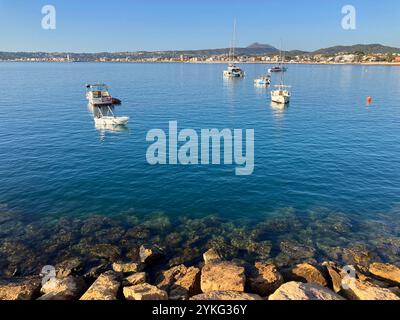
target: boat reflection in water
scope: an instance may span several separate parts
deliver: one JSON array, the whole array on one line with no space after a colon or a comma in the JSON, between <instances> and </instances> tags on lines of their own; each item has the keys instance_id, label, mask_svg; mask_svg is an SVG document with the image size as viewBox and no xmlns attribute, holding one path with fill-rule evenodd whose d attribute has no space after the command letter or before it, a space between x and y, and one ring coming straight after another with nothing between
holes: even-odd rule
<instances>
[{"instance_id":1,"label":"boat reflection in water","mask_svg":"<svg viewBox=\"0 0 400 320\"><path fill-rule=\"evenodd\" d=\"M278 103L271 101L270 107L271 106L273 117L277 120L282 120L284 117L284 115L287 111L289 107L289 104L284 104Z\"/></svg>"}]
</instances>

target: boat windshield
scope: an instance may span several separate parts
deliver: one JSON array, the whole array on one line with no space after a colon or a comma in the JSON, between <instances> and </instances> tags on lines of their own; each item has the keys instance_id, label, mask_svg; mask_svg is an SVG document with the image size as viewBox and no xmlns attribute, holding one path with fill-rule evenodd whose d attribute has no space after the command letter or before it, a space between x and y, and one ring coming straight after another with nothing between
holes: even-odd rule
<instances>
[{"instance_id":1,"label":"boat windshield","mask_svg":"<svg viewBox=\"0 0 400 320\"><path fill-rule=\"evenodd\" d=\"M92 86L88 87L88 90L91 91L95 92L98 91L102 92L103 91L108 91L108 90L107 86L103 85L90 85Z\"/></svg>"}]
</instances>

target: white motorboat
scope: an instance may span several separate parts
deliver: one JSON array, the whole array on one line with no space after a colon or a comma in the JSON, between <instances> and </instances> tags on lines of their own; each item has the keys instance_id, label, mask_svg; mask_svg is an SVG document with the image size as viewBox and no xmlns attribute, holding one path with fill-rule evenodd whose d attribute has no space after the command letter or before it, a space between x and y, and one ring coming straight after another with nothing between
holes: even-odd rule
<instances>
[{"instance_id":1,"label":"white motorboat","mask_svg":"<svg viewBox=\"0 0 400 320\"><path fill-rule=\"evenodd\" d=\"M271 80L269 75L262 75L254 80L254 85L260 87L267 87L271 84Z\"/></svg>"},{"instance_id":2,"label":"white motorboat","mask_svg":"<svg viewBox=\"0 0 400 320\"><path fill-rule=\"evenodd\" d=\"M115 116L114 112L113 111L113 106L108 105L106 106L94 106L93 110L94 120L96 125L102 125L104 126L109 125L114 126L125 125L129 122L129 117L127 116Z\"/></svg>"},{"instance_id":3,"label":"white motorboat","mask_svg":"<svg viewBox=\"0 0 400 320\"><path fill-rule=\"evenodd\" d=\"M229 52L229 61L228 68L222 72L225 78L242 78L245 76L245 72L242 69L235 65L234 61L235 59L235 52L236 32L236 19L234 22L234 27L233 38L231 46Z\"/></svg>"},{"instance_id":4,"label":"white motorboat","mask_svg":"<svg viewBox=\"0 0 400 320\"><path fill-rule=\"evenodd\" d=\"M94 106L111 105L117 105L122 104L120 100L112 97L109 92L108 87L107 85L103 84L87 84L86 87L86 97L90 104Z\"/></svg>"},{"instance_id":5,"label":"white motorboat","mask_svg":"<svg viewBox=\"0 0 400 320\"><path fill-rule=\"evenodd\" d=\"M290 102L291 94L289 90L290 86L285 85L284 86L282 82L280 85L276 85L275 87L276 89L272 91L271 92L271 101L279 104L286 104Z\"/></svg>"}]
</instances>

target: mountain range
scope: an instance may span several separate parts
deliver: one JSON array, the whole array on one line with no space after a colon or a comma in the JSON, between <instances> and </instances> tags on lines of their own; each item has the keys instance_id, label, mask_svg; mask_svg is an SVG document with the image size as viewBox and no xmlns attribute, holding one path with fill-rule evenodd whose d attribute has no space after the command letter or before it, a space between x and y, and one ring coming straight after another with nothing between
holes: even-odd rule
<instances>
[{"instance_id":1,"label":"mountain range","mask_svg":"<svg viewBox=\"0 0 400 320\"><path fill-rule=\"evenodd\" d=\"M152 52L148 51L122 52L79 53L59 52L47 53L49 52L0 52L0 60L28 58L52 58L57 57L64 58L68 53L72 59L83 61L94 61L100 58L136 58L163 57L184 55L191 56L207 56L228 54L230 48L221 48L219 49L189 50L171 51L156 51ZM400 53L400 49L379 44L358 44L349 46L336 46L325 48L310 52L299 50L284 51L285 56L317 55L315 54L330 55L334 55L340 53L356 53L373 54ZM268 44L263 44L256 42L246 47L240 47L235 49L235 55L242 55L253 56L262 55L273 55L280 54L280 50Z\"/></svg>"}]
</instances>

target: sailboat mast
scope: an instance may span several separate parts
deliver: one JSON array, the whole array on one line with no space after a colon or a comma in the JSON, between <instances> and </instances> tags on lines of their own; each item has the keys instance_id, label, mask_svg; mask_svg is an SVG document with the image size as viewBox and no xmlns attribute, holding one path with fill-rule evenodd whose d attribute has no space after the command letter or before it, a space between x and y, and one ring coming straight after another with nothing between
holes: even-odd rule
<instances>
[{"instance_id":1,"label":"sailboat mast","mask_svg":"<svg viewBox=\"0 0 400 320\"><path fill-rule=\"evenodd\" d=\"M236 59L235 58L235 54L236 40L236 18L234 19L233 36L232 53L232 60Z\"/></svg>"}]
</instances>

